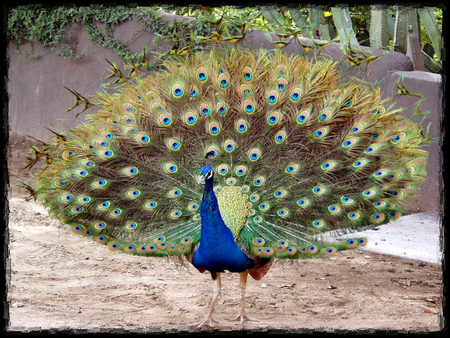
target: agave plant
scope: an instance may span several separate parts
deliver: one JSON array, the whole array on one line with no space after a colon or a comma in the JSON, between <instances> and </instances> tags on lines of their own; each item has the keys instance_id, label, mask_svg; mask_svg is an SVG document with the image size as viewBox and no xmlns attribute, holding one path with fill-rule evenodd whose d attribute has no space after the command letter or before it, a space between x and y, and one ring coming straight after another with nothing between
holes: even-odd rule
<instances>
[{"instance_id":1,"label":"agave plant","mask_svg":"<svg viewBox=\"0 0 450 338\"><path fill-rule=\"evenodd\" d=\"M416 8L403 6L395 6L391 7L372 5L370 9L370 16L367 23L369 27L369 39L371 47L381 49L391 49L408 55L413 62L415 69L420 70L427 70L438 73L442 71L442 57L443 43L442 34L439 29L433 8L429 7ZM280 30L285 31L293 30L292 25L300 31L300 36L324 40L331 40L335 38L334 31L337 34L339 41L346 45L357 45L364 44L363 40L357 38L358 34L354 29L351 12L347 6L334 6L325 12L319 6L306 6L307 11L298 8L281 8L273 6L259 6L259 9L271 27L276 27ZM421 23L425 29L431 42L435 57L431 56L422 49L421 32ZM331 14L333 21L333 26L323 19Z\"/></svg>"}]
</instances>

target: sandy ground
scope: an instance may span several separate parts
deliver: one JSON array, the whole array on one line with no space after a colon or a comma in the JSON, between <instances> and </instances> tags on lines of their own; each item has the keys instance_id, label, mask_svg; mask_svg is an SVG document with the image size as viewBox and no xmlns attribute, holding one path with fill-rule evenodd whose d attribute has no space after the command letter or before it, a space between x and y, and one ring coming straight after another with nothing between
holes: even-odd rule
<instances>
[{"instance_id":1,"label":"sandy ground","mask_svg":"<svg viewBox=\"0 0 450 338\"><path fill-rule=\"evenodd\" d=\"M25 165L19 157L23 150L19 142L15 141L8 159L10 163L9 228L10 243L7 276L8 283L7 298L9 308L9 331L57 330L87 330L91 332L114 329L143 332L178 332L193 331L189 324L202 319L212 296L212 281L209 274L201 274L192 266L167 260L144 258L113 252L89 239L72 234L66 226L50 218L40 205L17 198L27 193L17 189L17 179L26 179L33 171L19 172L18 167ZM246 323L245 329L251 331L278 330L288 332L298 332L349 330L390 330L416 332L438 331L443 328L442 305L443 282L441 268L438 264L356 249L342 252L331 258L298 261L293 264L276 263L262 281L249 280L246 297L248 314L260 321ZM237 322L228 322L226 318L234 317L239 310L240 294L238 274L224 273L222 280L222 293L216 306L215 318L218 322L213 330L224 331L243 330Z\"/></svg>"}]
</instances>

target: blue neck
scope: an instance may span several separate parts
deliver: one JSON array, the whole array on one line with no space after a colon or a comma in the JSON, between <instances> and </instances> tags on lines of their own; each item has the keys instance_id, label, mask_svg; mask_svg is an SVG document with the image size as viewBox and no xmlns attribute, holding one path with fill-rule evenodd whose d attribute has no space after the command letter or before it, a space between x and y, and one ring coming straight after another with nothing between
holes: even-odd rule
<instances>
[{"instance_id":1,"label":"blue neck","mask_svg":"<svg viewBox=\"0 0 450 338\"><path fill-rule=\"evenodd\" d=\"M215 200L217 204L217 200L213 189L214 186L213 177L205 182L205 186L203 195L203 199L205 199L205 197L211 199L215 199Z\"/></svg>"},{"instance_id":2,"label":"blue neck","mask_svg":"<svg viewBox=\"0 0 450 338\"><path fill-rule=\"evenodd\" d=\"M249 258L236 246L232 232L225 224L221 216L217 199L213 189L213 177L205 182L205 186L200 210L201 218L201 236L200 245L193 257L193 264L198 268L213 271L221 271L228 270L234 272L238 272L243 271L249 268L253 265L253 260Z\"/></svg>"}]
</instances>

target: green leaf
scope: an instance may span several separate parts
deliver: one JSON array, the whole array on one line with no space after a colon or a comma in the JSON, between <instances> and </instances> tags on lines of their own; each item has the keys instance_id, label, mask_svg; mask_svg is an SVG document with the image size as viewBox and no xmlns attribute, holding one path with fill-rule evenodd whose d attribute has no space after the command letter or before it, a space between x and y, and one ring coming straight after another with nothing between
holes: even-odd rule
<instances>
[{"instance_id":1,"label":"green leaf","mask_svg":"<svg viewBox=\"0 0 450 338\"><path fill-rule=\"evenodd\" d=\"M357 40L356 35L353 29L352 24L350 13L347 6L343 6L341 7L331 7L331 11L333 15L333 20L339 36L340 40L343 44L359 45Z\"/></svg>"},{"instance_id":2,"label":"green leaf","mask_svg":"<svg viewBox=\"0 0 450 338\"><path fill-rule=\"evenodd\" d=\"M433 46L438 59L442 60L441 57L441 51L443 48L442 34L440 32L435 18L433 9L429 7L424 7L418 9L419 14L424 26L427 31Z\"/></svg>"},{"instance_id":3,"label":"green leaf","mask_svg":"<svg viewBox=\"0 0 450 338\"><path fill-rule=\"evenodd\" d=\"M402 6L398 6L396 16L395 27L394 40L393 45L394 43L394 49L405 54L407 50L408 40L408 11Z\"/></svg>"},{"instance_id":4,"label":"green leaf","mask_svg":"<svg viewBox=\"0 0 450 338\"><path fill-rule=\"evenodd\" d=\"M258 7L266 20L267 20L269 24L275 27L279 26L279 22L280 22L284 21L282 16L274 6L258 6Z\"/></svg>"},{"instance_id":5,"label":"green leaf","mask_svg":"<svg viewBox=\"0 0 450 338\"><path fill-rule=\"evenodd\" d=\"M370 44L372 48L385 49L389 46L389 41L387 17L387 9L380 6L371 6L371 14L370 37Z\"/></svg>"}]
</instances>

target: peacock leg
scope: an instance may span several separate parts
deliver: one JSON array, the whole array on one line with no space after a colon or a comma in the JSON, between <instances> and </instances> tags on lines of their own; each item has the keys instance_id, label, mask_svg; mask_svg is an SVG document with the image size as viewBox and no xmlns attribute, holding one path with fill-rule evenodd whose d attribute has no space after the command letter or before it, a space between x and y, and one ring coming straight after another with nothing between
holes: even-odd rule
<instances>
[{"instance_id":1,"label":"peacock leg","mask_svg":"<svg viewBox=\"0 0 450 338\"><path fill-rule=\"evenodd\" d=\"M229 319L227 320L232 321L240 321L241 326L242 325L247 321L258 321L258 320L248 317L245 313L245 291L247 283L248 271L244 271L240 273L240 278L241 298L241 305L240 312L235 318Z\"/></svg>"},{"instance_id":2,"label":"peacock leg","mask_svg":"<svg viewBox=\"0 0 450 338\"><path fill-rule=\"evenodd\" d=\"M213 297L207 314L204 320L201 321L197 323L191 325L191 326L195 326L200 328L204 326L210 326L210 327L214 326L213 322L217 322L216 321L212 319L212 312L213 314L215 304L220 294L221 290L221 284L220 273L216 273L216 277L214 281L213 290Z\"/></svg>"}]
</instances>

